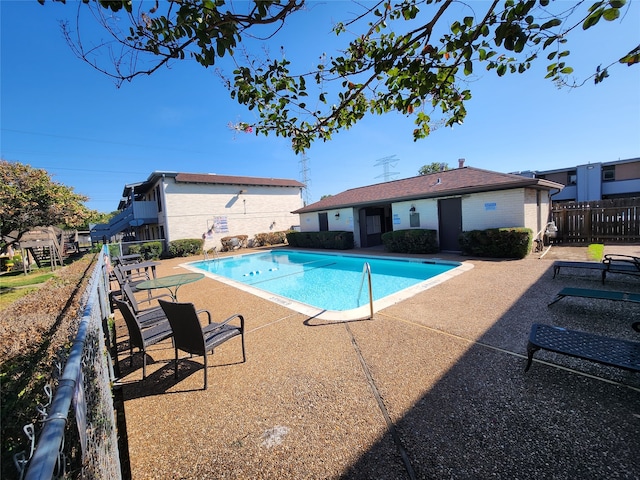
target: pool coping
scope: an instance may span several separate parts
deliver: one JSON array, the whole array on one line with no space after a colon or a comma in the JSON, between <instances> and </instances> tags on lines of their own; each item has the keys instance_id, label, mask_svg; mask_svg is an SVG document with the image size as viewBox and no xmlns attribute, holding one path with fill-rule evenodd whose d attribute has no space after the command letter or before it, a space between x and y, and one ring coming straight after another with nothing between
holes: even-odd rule
<instances>
[{"instance_id":1,"label":"pool coping","mask_svg":"<svg viewBox=\"0 0 640 480\"><path fill-rule=\"evenodd\" d=\"M192 264L203 263L199 260L182 264L180 266L193 272L202 273L207 277L287 308L315 319L326 321L350 321L371 318L371 308L369 304L353 309L341 311L323 309L257 288L192 266ZM417 263L456 264L459 265L447 271L373 302L373 313L389 307L403 301L472 269L473 263L452 261L438 258L424 258L378 255L367 255L331 252L331 255L362 258L369 258L406 261ZM255 255L273 250L265 250L260 252L243 253L238 255L225 256L225 258ZM286 249L287 251L304 252L303 250L291 249ZM276 249L281 252L284 249Z\"/></svg>"}]
</instances>

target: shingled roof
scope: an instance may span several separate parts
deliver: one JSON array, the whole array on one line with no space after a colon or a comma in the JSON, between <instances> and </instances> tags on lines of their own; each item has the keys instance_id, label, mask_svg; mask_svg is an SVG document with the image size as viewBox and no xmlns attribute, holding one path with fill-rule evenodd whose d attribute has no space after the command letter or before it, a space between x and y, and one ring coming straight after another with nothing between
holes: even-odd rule
<instances>
[{"instance_id":1,"label":"shingled roof","mask_svg":"<svg viewBox=\"0 0 640 480\"><path fill-rule=\"evenodd\" d=\"M122 196L127 199L131 193L138 195L143 195L152 188L159 179L163 177L174 178L176 183L217 184L221 185L254 186L293 187L303 188L304 184L296 180L288 179L237 176L221 175L210 173L184 173L164 171L155 171L151 173L146 181L125 185Z\"/></svg>"},{"instance_id":2,"label":"shingled roof","mask_svg":"<svg viewBox=\"0 0 640 480\"><path fill-rule=\"evenodd\" d=\"M408 201L422 199L526 187L542 189L562 189L563 185L546 180L496 172L470 167L464 167L445 171L351 189L338 194L327 197L319 201L292 212L299 214L338 208L370 205L401 201Z\"/></svg>"},{"instance_id":3,"label":"shingled roof","mask_svg":"<svg viewBox=\"0 0 640 480\"><path fill-rule=\"evenodd\" d=\"M208 174L178 173L175 177L176 183L193 183L216 184L259 186L294 187L304 187L304 184L296 180L289 179L271 178L236 176Z\"/></svg>"}]
</instances>

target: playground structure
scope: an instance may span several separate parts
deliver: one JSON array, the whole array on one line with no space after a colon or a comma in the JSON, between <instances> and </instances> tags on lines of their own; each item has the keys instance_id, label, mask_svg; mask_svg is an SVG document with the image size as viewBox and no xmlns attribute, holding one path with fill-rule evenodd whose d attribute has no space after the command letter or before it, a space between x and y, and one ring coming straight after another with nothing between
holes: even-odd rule
<instances>
[{"instance_id":1,"label":"playground structure","mask_svg":"<svg viewBox=\"0 0 640 480\"><path fill-rule=\"evenodd\" d=\"M20 253L20 261L22 265L20 269L26 273L31 270L34 263L39 268L44 268L48 266L53 270L64 265L64 260L71 255L80 253L81 249L91 245L90 243L87 245L83 238L82 233L76 230L66 231L51 226L33 229L22 236L17 244L7 257L15 258L15 253ZM17 264L14 268L18 268Z\"/></svg>"}]
</instances>

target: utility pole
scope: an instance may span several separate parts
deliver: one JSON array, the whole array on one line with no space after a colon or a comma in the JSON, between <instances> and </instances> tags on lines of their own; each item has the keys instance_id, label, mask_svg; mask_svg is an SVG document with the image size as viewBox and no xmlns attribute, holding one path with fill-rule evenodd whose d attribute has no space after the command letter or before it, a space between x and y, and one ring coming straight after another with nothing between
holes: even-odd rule
<instances>
[{"instance_id":1,"label":"utility pole","mask_svg":"<svg viewBox=\"0 0 640 480\"><path fill-rule=\"evenodd\" d=\"M305 153L303 153L299 162L300 166L300 174L301 182L304 184L303 193L302 192L304 207L310 203L310 188L309 188L311 181L309 177L309 168L308 164L309 160Z\"/></svg>"},{"instance_id":2,"label":"utility pole","mask_svg":"<svg viewBox=\"0 0 640 480\"><path fill-rule=\"evenodd\" d=\"M394 157L397 155L391 155L377 160L374 166L383 166L383 174L375 177L376 178L384 178L385 183L393 178L391 177L399 175L399 172L391 172L390 167L395 168L399 160Z\"/></svg>"}]
</instances>

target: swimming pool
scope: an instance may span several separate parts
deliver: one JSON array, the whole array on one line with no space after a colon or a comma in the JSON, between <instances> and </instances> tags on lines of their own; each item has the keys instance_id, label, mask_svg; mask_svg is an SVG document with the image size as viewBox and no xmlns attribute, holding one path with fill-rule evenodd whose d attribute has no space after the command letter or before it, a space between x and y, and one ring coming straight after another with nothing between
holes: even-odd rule
<instances>
[{"instance_id":1,"label":"swimming pool","mask_svg":"<svg viewBox=\"0 0 640 480\"><path fill-rule=\"evenodd\" d=\"M205 261L192 262L184 266L194 271L203 272L210 277L300 312L319 318L330 320L362 318L369 315L369 291L366 276L363 283L364 262L370 265L372 287L375 311L412 296L470 268L467 264L441 260L409 258L363 256L343 253L322 253L280 249L263 252L246 254Z\"/></svg>"}]
</instances>

